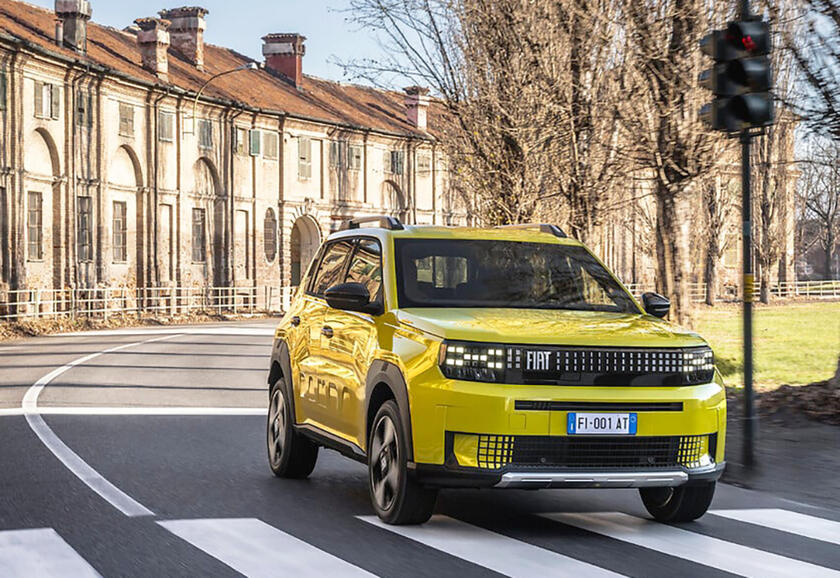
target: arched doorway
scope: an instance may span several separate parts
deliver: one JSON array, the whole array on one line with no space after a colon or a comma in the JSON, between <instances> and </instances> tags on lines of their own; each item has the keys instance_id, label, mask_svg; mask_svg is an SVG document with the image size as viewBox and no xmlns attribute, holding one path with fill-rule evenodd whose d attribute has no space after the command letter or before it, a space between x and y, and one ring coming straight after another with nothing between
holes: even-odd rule
<instances>
[{"instance_id":1,"label":"arched doorway","mask_svg":"<svg viewBox=\"0 0 840 578\"><path fill-rule=\"evenodd\" d=\"M406 223L409 215L408 206L405 195L400 187L392 181L385 181L384 186L384 204L390 215L397 217L401 222Z\"/></svg>"},{"instance_id":2,"label":"arched doorway","mask_svg":"<svg viewBox=\"0 0 840 578\"><path fill-rule=\"evenodd\" d=\"M189 258L193 264L193 279L197 281L203 276L203 283L207 285L223 286L226 278L231 272L226 275L223 266L225 262L224 240L224 224L227 220L224 200L221 196L221 190L218 172L211 160L204 157L197 160L194 166L194 198L191 209L188 214L191 234L189 249Z\"/></svg>"},{"instance_id":3,"label":"arched doorway","mask_svg":"<svg viewBox=\"0 0 840 578\"><path fill-rule=\"evenodd\" d=\"M11 248L19 243L23 245L24 261L9 260L7 276L16 287L61 288L69 263L65 238L67 230L63 225L61 166L59 153L54 139L46 129L38 128L25 140L24 161L24 183L23 200L25 204L24 213L17 220L17 230L1 243L5 259L12 254ZM5 238L11 221L8 215L0 215L6 227L0 233Z\"/></svg>"},{"instance_id":4,"label":"arched doorway","mask_svg":"<svg viewBox=\"0 0 840 578\"><path fill-rule=\"evenodd\" d=\"M302 216L296 220L293 226L291 236L291 256L290 260L291 266L291 286L295 287L299 285L302 277L305 272L307 267L313 258L320 244L320 232L318 227L314 220L307 216Z\"/></svg>"},{"instance_id":5,"label":"arched doorway","mask_svg":"<svg viewBox=\"0 0 840 578\"><path fill-rule=\"evenodd\" d=\"M117 148L110 162L107 173L108 193L102 208L103 213L102 217L107 233L103 241L109 273L108 284L119 286L146 285L145 256L143 242L146 226L142 217L144 213L144 201L143 194L144 180L141 165L136 153L131 147L124 145Z\"/></svg>"}]
</instances>

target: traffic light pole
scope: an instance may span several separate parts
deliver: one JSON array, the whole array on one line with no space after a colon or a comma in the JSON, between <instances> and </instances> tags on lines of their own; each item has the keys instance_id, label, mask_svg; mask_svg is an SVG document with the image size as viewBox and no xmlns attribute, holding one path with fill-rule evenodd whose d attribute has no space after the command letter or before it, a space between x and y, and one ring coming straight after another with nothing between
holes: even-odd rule
<instances>
[{"instance_id":1,"label":"traffic light pole","mask_svg":"<svg viewBox=\"0 0 840 578\"><path fill-rule=\"evenodd\" d=\"M749 129L744 129L741 133L742 171L743 279L743 359L744 395L743 464L745 468L750 469L754 466L754 447L756 419L754 405L753 374L753 317L754 283L752 240L751 166L751 135ZM749 20L752 16L748 0L739 0L739 9L741 20Z\"/></svg>"},{"instance_id":2,"label":"traffic light pole","mask_svg":"<svg viewBox=\"0 0 840 578\"><path fill-rule=\"evenodd\" d=\"M742 192L743 284L743 355L744 399L743 462L745 468L751 468L754 464L755 413L754 408L753 373L753 317L754 283L752 240L751 167L750 151L751 147L751 136L748 129L741 132L742 166Z\"/></svg>"}]
</instances>

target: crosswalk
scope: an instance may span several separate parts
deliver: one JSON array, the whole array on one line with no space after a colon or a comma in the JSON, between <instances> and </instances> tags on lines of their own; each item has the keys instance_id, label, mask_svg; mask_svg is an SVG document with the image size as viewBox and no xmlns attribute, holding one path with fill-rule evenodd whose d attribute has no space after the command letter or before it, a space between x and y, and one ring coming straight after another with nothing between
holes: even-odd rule
<instances>
[{"instance_id":1,"label":"crosswalk","mask_svg":"<svg viewBox=\"0 0 840 578\"><path fill-rule=\"evenodd\" d=\"M408 553L414 561L430 555L429 564L444 568L452 557L472 565L479 576L489 572L515 577L571 576L579 578L640 575L638 560L652 568L656 557L664 555L684 565L681 575L703 577L715 570L735 575L762 577L840 577L840 522L784 509L735 509L710 511L711 524L671 526L622 512L559 512L534 514L533 532L526 537L504 535L504 527L491 529L439 514L423 526L388 526L373 516L360 516L350 521L353 540L349 544L361 552L348 562L346 544L336 552L329 552L329 539L315 545L258 518L209 518L156 521L158 527L241 574L254 577L286 575L304 578L368 577L377 575L376 565L359 561L399 554L398 560ZM51 528L0 531L0 577L56 576L83 577L98 576L95 560L87 560ZM748 528L750 535L784 533L788 542L801 540L801 546L786 555L771 551L768 540L733 539ZM709 534L728 525L742 532L728 531L729 540ZM588 550L569 548L568 540L592 542ZM399 575L412 576L417 567L406 567ZM636 567L623 564L628 557L636 560ZM598 552L597 556L583 556L581 551ZM149 555L167 555L158 551Z\"/></svg>"}]
</instances>

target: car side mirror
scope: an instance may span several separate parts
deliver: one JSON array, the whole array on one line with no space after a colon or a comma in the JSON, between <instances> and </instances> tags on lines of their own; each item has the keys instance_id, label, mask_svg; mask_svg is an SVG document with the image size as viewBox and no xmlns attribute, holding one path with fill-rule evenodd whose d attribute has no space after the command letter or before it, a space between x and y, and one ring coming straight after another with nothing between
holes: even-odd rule
<instances>
[{"instance_id":1,"label":"car side mirror","mask_svg":"<svg viewBox=\"0 0 840 578\"><path fill-rule=\"evenodd\" d=\"M367 313L375 315L380 314L382 309L380 304L376 302L371 302L371 297L367 288L363 284L357 283L343 283L331 287L325 291L325 298L329 306L335 309Z\"/></svg>"},{"instance_id":2,"label":"car side mirror","mask_svg":"<svg viewBox=\"0 0 840 578\"><path fill-rule=\"evenodd\" d=\"M651 292L643 294L642 298L645 311L651 315L659 318L663 318L668 315L671 305L670 300L659 294Z\"/></svg>"}]
</instances>

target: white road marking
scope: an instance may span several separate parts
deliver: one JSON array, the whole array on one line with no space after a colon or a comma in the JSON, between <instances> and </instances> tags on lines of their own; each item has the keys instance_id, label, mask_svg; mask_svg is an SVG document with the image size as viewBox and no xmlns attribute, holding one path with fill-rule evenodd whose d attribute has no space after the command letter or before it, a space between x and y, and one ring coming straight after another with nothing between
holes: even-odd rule
<instances>
[{"instance_id":1,"label":"white road marking","mask_svg":"<svg viewBox=\"0 0 840 578\"><path fill-rule=\"evenodd\" d=\"M136 407L48 407L38 406L36 410L26 410L19 408L0 409L0 416L20 416L34 413L40 415L70 415L93 416L227 416L265 416L268 408L238 407L147 407L140 406Z\"/></svg>"},{"instance_id":2,"label":"white road marking","mask_svg":"<svg viewBox=\"0 0 840 578\"><path fill-rule=\"evenodd\" d=\"M83 578L100 576L92 566L85 560L51 528L18 530L0 532L0 576L9 577L37 577L41 578L62 577Z\"/></svg>"},{"instance_id":3,"label":"white road marking","mask_svg":"<svg viewBox=\"0 0 840 578\"><path fill-rule=\"evenodd\" d=\"M563 513L541 514L543 517L676 557L744 576L764 578L797 576L820 577L840 577L840 572L830 569L704 535L621 513Z\"/></svg>"},{"instance_id":4,"label":"white road marking","mask_svg":"<svg viewBox=\"0 0 840 578\"><path fill-rule=\"evenodd\" d=\"M245 519L205 519L162 521L158 523L169 531L239 572L250 577L260 577L293 576L297 578L322 578L326 576L358 576L371 577L371 573L256 519Z\"/></svg>"},{"instance_id":5,"label":"white road marking","mask_svg":"<svg viewBox=\"0 0 840 578\"><path fill-rule=\"evenodd\" d=\"M217 327L195 328L167 328L151 327L153 328L110 330L87 331L66 333L48 336L53 338L70 337L109 336L129 336L163 334L170 335L219 335L242 336L275 336L275 328L241 327Z\"/></svg>"},{"instance_id":6,"label":"white road marking","mask_svg":"<svg viewBox=\"0 0 840 578\"><path fill-rule=\"evenodd\" d=\"M536 576L613 577L621 575L599 567L445 516L437 515L423 526L388 526L375 516L360 516L359 519L391 532L497 572L513 577L530 578Z\"/></svg>"},{"instance_id":7,"label":"white road marking","mask_svg":"<svg viewBox=\"0 0 840 578\"><path fill-rule=\"evenodd\" d=\"M46 423L38 412L37 400L44 388L55 379L64 373L97 357L129 348L172 338L174 334L138 342L124 344L76 359L44 376L28 389L22 401L22 410L30 427L49 450L75 475L90 488L127 516L150 516L155 514L112 484L91 467L62 441Z\"/></svg>"},{"instance_id":8,"label":"white road marking","mask_svg":"<svg viewBox=\"0 0 840 578\"><path fill-rule=\"evenodd\" d=\"M840 545L840 522L812 516L781 509L736 509L732 510L713 510L709 512L714 515L799 535L804 537Z\"/></svg>"}]
</instances>

